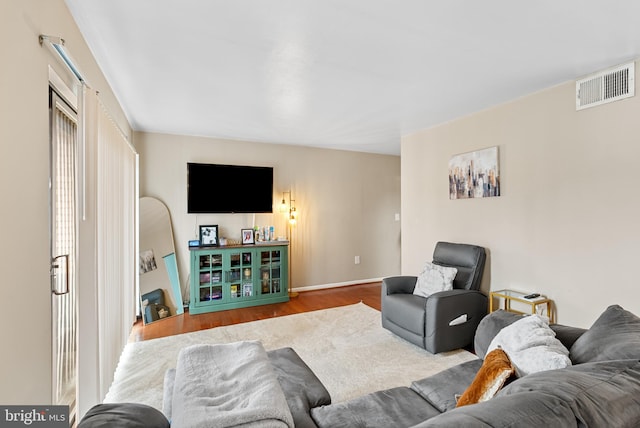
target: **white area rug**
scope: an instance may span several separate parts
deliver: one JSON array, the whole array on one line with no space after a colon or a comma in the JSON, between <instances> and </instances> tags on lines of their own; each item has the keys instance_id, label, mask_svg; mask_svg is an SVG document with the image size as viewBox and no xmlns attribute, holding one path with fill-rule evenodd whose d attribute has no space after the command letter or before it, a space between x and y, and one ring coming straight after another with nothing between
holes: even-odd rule
<instances>
[{"instance_id":1,"label":"white area rug","mask_svg":"<svg viewBox=\"0 0 640 428\"><path fill-rule=\"evenodd\" d=\"M347 306L274 318L127 344L119 362L114 380L104 402L140 402L162 410L163 379L166 370L175 366L179 350L185 346L201 343L227 343L245 340L260 340L267 350L291 346L315 373L330 393L333 403L344 401L367 393L398 386L409 386L411 382L428 376L460 363L478 358L471 353L461 350L434 355L399 338L381 327L380 312L362 303Z\"/></svg>"}]
</instances>

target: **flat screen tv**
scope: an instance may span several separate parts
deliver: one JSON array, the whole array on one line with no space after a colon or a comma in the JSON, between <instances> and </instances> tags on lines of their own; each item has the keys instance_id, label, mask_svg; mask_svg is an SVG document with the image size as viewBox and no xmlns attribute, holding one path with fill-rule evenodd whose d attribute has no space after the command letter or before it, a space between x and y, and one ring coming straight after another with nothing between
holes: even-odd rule
<instances>
[{"instance_id":1,"label":"flat screen tv","mask_svg":"<svg viewBox=\"0 0 640 428\"><path fill-rule=\"evenodd\" d=\"M244 166L215 164L187 163L188 174L187 183L188 213L272 213L273 201L273 167Z\"/></svg>"}]
</instances>

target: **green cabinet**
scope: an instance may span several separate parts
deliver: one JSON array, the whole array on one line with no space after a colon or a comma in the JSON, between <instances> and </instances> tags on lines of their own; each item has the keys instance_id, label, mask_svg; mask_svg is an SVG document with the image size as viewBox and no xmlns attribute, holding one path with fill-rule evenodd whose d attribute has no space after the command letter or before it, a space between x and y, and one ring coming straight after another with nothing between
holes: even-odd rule
<instances>
[{"instance_id":1,"label":"green cabinet","mask_svg":"<svg viewBox=\"0 0 640 428\"><path fill-rule=\"evenodd\" d=\"M288 245L244 245L242 246L216 247L200 247L191 249L190 303L189 307L190 313L194 314L288 301Z\"/></svg>"}]
</instances>

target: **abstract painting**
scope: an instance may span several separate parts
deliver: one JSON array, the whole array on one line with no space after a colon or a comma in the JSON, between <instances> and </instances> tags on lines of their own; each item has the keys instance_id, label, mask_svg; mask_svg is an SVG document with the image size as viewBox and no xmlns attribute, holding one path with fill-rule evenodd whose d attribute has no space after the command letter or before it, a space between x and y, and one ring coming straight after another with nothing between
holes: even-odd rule
<instances>
[{"instance_id":1,"label":"abstract painting","mask_svg":"<svg viewBox=\"0 0 640 428\"><path fill-rule=\"evenodd\" d=\"M478 198L500 196L500 181L498 165L498 146L456 155L451 158L449 162L449 195L450 199L457 199Z\"/></svg>"}]
</instances>

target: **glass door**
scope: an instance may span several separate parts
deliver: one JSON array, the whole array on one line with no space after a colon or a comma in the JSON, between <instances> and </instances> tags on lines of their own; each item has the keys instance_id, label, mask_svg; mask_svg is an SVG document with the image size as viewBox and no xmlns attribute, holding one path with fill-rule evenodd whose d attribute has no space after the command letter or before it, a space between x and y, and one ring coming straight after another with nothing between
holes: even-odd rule
<instances>
[{"instance_id":1,"label":"glass door","mask_svg":"<svg viewBox=\"0 0 640 428\"><path fill-rule=\"evenodd\" d=\"M216 301L222 301L223 297L223 257L221 253L215 252L198 255L199 271L199 303L212 303Z\"/></svg>"},{"instance_id":2,"label":"glass door","mask_svg":"<svg viewBox=\"0 0 640 428\"><path fill-rule=\"evenodd\" d=\"M260 273L261 295L267 295L281 292L281 250L268 249L266 250L260 251Z\"/></svg>"},{"instance_id":3,"label":"glass door","mask_svg":"<svg viewBox=\"0 0 640 428\"><path fill-rule=\"evenodd\" d=\"M253 290L253 277L252 256L252 252L248 250L246 251L242 251L234 252L230 252L229 256L230 264L228 279L231 300L244 299L252 297L254 295Z\"/></svg>"},{"instance_id":4,"label":"glass door","mask_svg":"<svg viewBox=\"0 0 640 428\"><path fill-rule=\"evenodd\" d=\"M55 91L50 90L50 155L51 159L50 172L50 232L52 311L52 342L53 384L52 399L54 405L68 405L72 422L75 417L76 394L77 346L76 258L77 240L77 114Z\"/></svg>"}]
</instances>

